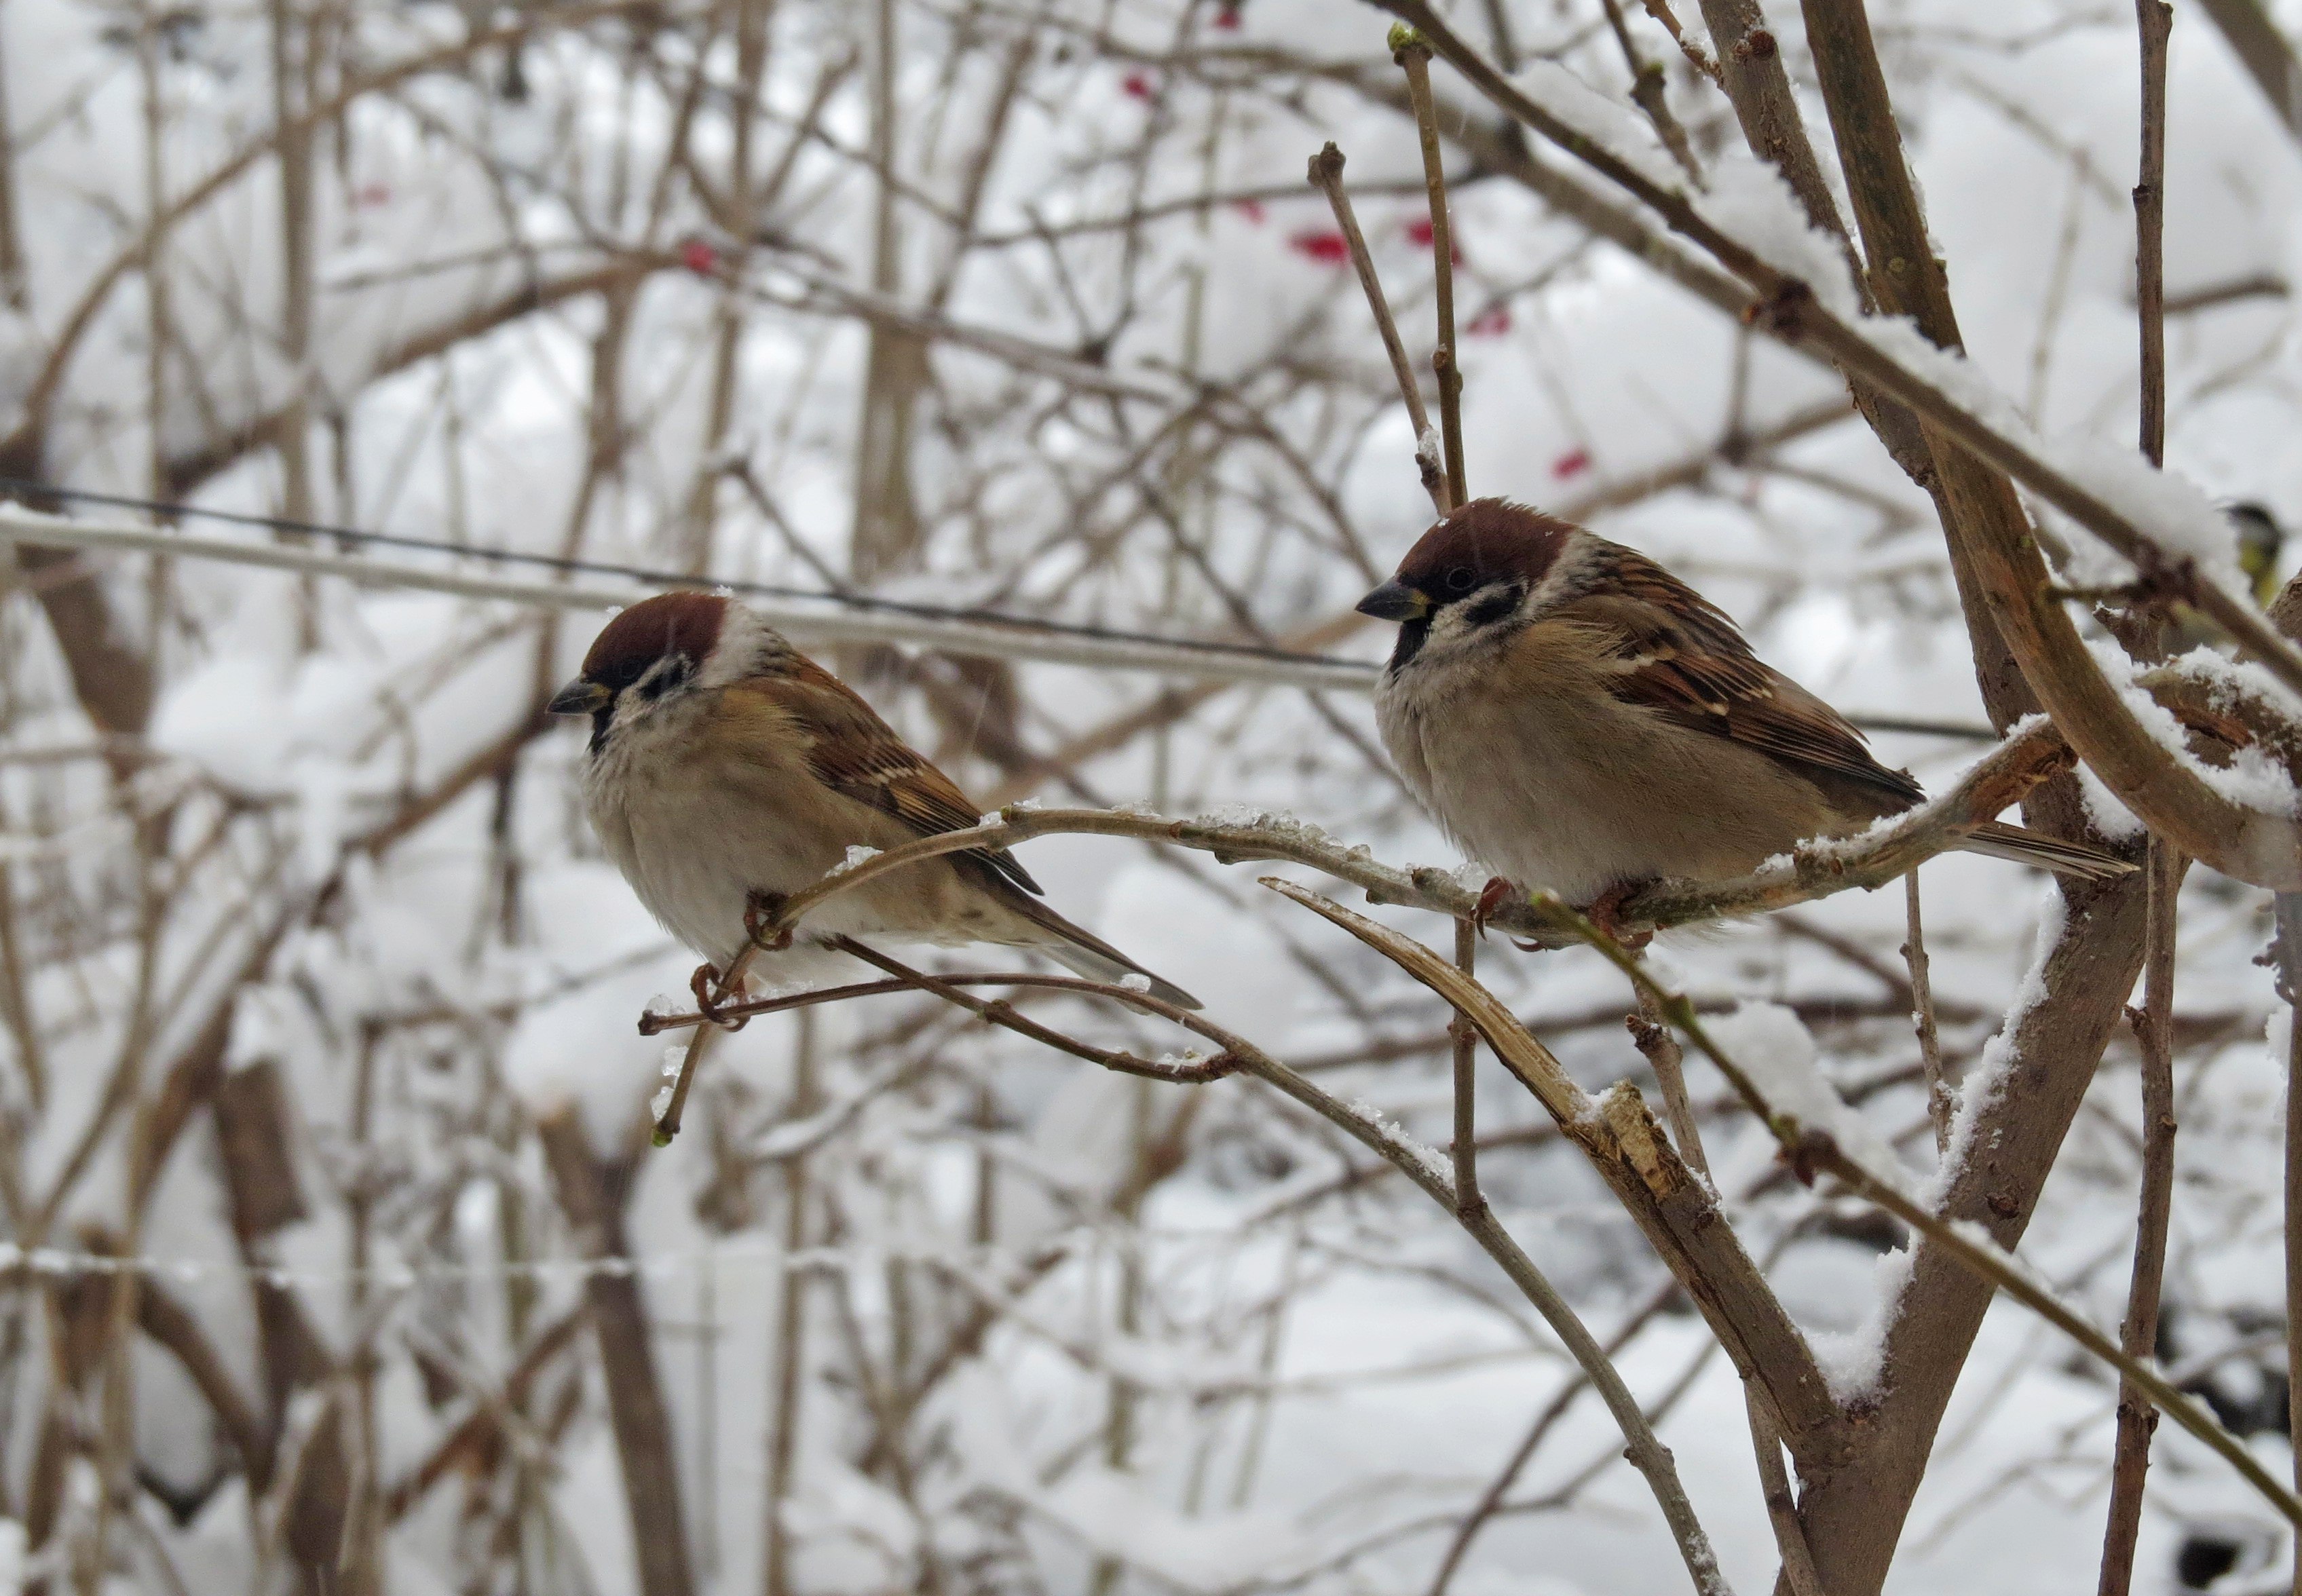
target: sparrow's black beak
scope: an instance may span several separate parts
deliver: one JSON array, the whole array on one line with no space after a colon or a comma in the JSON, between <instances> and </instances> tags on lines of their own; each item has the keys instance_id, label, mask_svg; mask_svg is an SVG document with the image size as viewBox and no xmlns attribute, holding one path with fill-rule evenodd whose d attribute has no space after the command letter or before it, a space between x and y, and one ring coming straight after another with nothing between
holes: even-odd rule
<instances>
[{"instance_id":1,"label":"sparrow's black beak","mask_svg":"<svg viewBox=\"0 0 2302 1596\"><path fill-rule=\"evenodd\" d=\"M1432 607L1426 595L1395 578L1385 583L1367 594L1355 607L1357 612L1380 619L1399 622L1421 620L1426 617Z\"/></svg>"},{"instance_id":2,"label":"sparrow's black beak","mask_svg":"<svg viewBox=\"0 0 2302 1596\"><path fill-rule=\"evenodd\" d=\"M614 695L609 689L586 678L579 677L560 689L546 705L548 714L562 716L588 715L606 707L613 701Z\"/></svg>"}]
</instances>

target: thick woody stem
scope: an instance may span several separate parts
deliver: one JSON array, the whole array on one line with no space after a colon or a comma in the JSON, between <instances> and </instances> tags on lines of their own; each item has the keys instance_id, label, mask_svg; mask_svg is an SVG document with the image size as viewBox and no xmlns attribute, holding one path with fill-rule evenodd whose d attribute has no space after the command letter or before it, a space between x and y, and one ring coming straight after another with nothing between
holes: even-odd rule
<instances>
[{"instance_id":1,"label":"thick woody stem","mask_svg":"<svg viewBox=\"0 0 2302 1596\"><path fill-rule=\"evenodd\" d=\"M1833 1173L1870 1201L1922 1233L1965 1267L2030 1308L2119 1373L2156 1407L2229 1462L2281 1515L2302 1530L2302 1496L2276 1482L2240 1441L2158 1372L2147 1356L2132 1356L2055 1298L1978 1227L1949 1222L1905 1194L1891 1179L1865 1170L1843 1152L1827 1129L1809 1126L1773 1105L1748 1071L1719 1046L1685 995L1663 989L1637 958L1613 937L1547 894L1535 901L1575 928L1580 937L1657 999L1672 1024L1713 1062L1752 1113L1779 1141L1794 1169L1809 1177L1816 1172ZM1410 966L1410 972L1432 982L1425 971ZM1497 1052L1508 1057L1507 1044L1497 1043ZM1502 1010L1504 1023L1517 1024Z\"/></svg>"},{"instance_id":2,"label":"thick woody stem","mask_svg":"<svg viewBox=\"0 0 2302 1596\"><path fill-rule=\"evenodd\" d=\"M1778 1432L1804 1466L1825 1466L1844 1449L1846 1416L1828 1390L1812 1351L1719 1211L1713 1189L1689 1168L1627 1081L1594 1099L1492 994L1421 944L1291 882L1266 877L1262 884L1352 934L1470 1017L1498 1061L1530 1092L1588 1159L1694 1301L1739 1369L1762 1388ZM1582 939L1597 937L1586 921L1551 899L1542 905ZM1609 938L1600 948L1612 959L1622 951ZM1738 1082L1747 1101L1757 1094Z\"/></svg>"},{"instance_id":3,"label":"thick woody stem","mask_svg":"<svg viewBox=\"0 0 2302 1596\"><path fill-rule=\"evenodd\" d=\"M1442 463L1422 446L1431 427L1418 382L1383 290L1363 232L1340 179L1346 160L1339 147L1330 141L1308 164L1308 181L1326 196L1349 253L1350 258L1388 356L1416 442L1416 458L1423 483L1441 516L1452 508Z\"/></svg>"}]
</instances>

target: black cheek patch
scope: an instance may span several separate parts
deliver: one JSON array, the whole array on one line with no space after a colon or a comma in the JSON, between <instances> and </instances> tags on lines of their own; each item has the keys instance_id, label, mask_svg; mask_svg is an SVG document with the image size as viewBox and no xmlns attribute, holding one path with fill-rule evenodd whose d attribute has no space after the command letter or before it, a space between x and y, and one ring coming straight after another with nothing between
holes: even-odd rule
<instances>
[{"instance_id":1,"label":"black cheek patch","mask_svg":"<svg viewBox=\"0 0 2302 1596\"><path fill-rule=\"evenodd\" d=\"M693 662L684 655L673 657L662 669L641 684L639 691L643 699L652 701L687 682L693 673Z\"/></svg>"},{"instance_id":2,"label":"black cheek patch","mask_svg":"<svg viewBox=\"0 0 2302 1596\"><path fill-rule=\"evenodd\" d=\"M1492 626L1508 618L1517 611L1523 601L1523 593L1513 586L1500 586L1489 590L1468 602L1465 614L1465 622L1469 627L1479 628Z\"/></svg>"}]
</instances>

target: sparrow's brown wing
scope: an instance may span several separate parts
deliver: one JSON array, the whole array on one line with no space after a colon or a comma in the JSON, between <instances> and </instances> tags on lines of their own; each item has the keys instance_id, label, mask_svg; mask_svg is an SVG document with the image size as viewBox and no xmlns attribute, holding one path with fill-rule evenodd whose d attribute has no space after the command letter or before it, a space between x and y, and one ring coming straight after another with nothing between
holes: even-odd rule
<instances>
[{"instance_id":1,"label":"sparrow's brown wing","mask_svg":"<svg viewBox=\"0 0 2302 1596\"><path fill-rule=\"evenodd\" d=\"M1861 734L1822 701L1756 658L1731 619L1662 567L1629 550L1621 550L1614 582L1559 609L1557 618L1587 626L1612 637L1609 651L1620 665L1612 687L1619 698L1655 710L1680 725L1718 735L1799 768L1811 779L1834 777L1853 784L1888 810L1904 809L1922 800L1924 791L1907 774L1883 767L1869 752Z\"/></svg>"},{"instance_id":2,"label":"sparrow's brown wing","mask_svg":"<svg viewBox=\"0 0 2302 1596\"><path fill-rule=\"evenodd\" d=\"M981 816L954 782L912 747L846 685L804 657L794 656L787 668L735 684L727 691L753 697L786 718L806 742L810 769L828 787L892 817L922 836L976 827ZM973 860L1028 894L1041 895L1041 887L1007 850L970 850L958 857Z\"/></svg>"}]
</instances>

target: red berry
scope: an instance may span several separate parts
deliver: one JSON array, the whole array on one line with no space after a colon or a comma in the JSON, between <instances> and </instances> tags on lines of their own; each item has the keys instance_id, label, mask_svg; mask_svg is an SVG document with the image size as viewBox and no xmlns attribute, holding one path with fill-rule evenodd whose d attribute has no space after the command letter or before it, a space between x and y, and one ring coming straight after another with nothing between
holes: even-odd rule
<instances>
[{"instance_id":1,"label":"red berry","mask_svg":"<svg viewBox=\"0 0 2302 1596\"><path fill-rule=\"evenodd\" d=\"M718 251L710 243L699 239L691 239L682 245L679 256L685 267L697 275L710 275L718 268L719 262Z\"/></svg>"},{"instance_id":2,"label":"red berry","mask_svg":"<svg viewBox=\"0 0 2302 1596\"><path fill-rule=\"evenodd\" d=\"M1241 13L1238 4L1227 4L1219 9L1213 20L1212 26L1217 30L1231 31L1239 29L1241 25Z\"/></svg>"},{"instance_id":3,"label":"red berry","mask_svg":"<svg viewBox=\"0 0 2302 1596\"><path fill-rule=\"evenodd\" d=\"M1567 480L1589 470L1592 463L1588 449L1579 447L1558 458L1552 464L1551 474L1556 480Z\"/></svg>"},{"instance_id":4,"label":"red berry","mask_svg":"<svg viewBox=\"0 0 2302 1596\"><path fill-rule=\"evenodd\" d=\"M1147 102L1154 98L1155 94L1155 88L1149 75L1138 71L1128 73L1122 82L1122 89L1129 97Z\"/></svg>"},{"instance_id":5,"label":"red berry","mask_svg":"<svg viewBox=\"0 0 2302 1596\"><path fill-rule=\"evenodd\" d=\"M1497 336L1508 332L1512 325L1512 315L1508 303L1500 302L1483 310L1465 326L1466 335L1475 337Z\"/></svg>"},{"instance_id":6,"label":"red berry","mask_svg":"<svg viewBox=\"0 0 2302 1596\"><path fill-rule=\"evenodd\" d=\"M1427 215L1411 219L1407 224L1406 232L1411 242L1427 248L1432 244L1435 235L1435 226ZM1464 256L1459 239L1450 236L1449 252L1452 264L1458 266L1464 265Z\"/></svg>"},{"instance_id":7,"label":"red berry","mask_svg":"<svg viewBox=\"0 0 2302 1596\"><path fill-rule=\"evenodd\" d=\"M1265 208L1260 201L1253 198L1245 198L1235 202L1233 208L1248 222L1260 225L1265 219Z\"/></svg>"},{"instance_id":8,"label":"red berry","mask_svg":"<svg viewBox=\"0 0 2302 1596\"><path fill-rule=\"evenodd\" d=\"M1312 231L1293 234L1288 241L1290 248L1313 260L1326 264L1342 264L1349 258L1348 240L1338 231Z\"/></svg>"}]
</instances>

